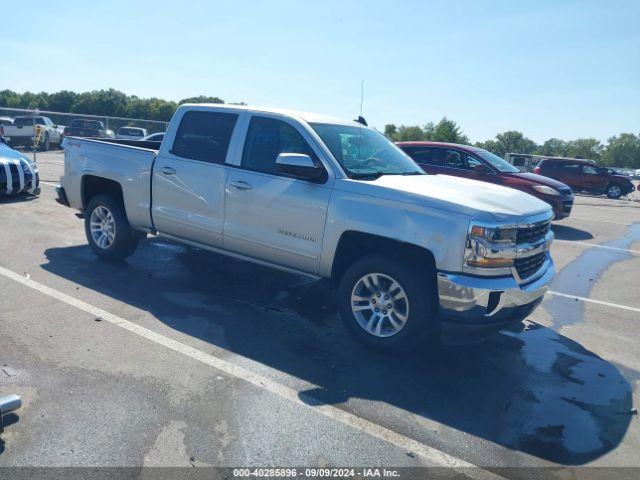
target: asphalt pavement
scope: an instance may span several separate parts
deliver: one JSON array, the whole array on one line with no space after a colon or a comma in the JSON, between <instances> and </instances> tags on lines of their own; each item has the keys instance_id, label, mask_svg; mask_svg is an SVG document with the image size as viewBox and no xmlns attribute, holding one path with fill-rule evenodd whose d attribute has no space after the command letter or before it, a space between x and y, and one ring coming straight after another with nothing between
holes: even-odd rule
<instances>
[{"instance_id":1,"label":"asphalt pavement","mask_svg":"<svg viewBox=\"0 0 640 480\"><path fill-rule=\"evenodd\" d=\"M556 240L551 252L559 271L544 302L520 331L503 332L476 346L444 348L440 353L423 350L399 357L374 354L357 344L346 332L337 316L333 291L328 284L149 237L126 263L111 264L98 260L87 246L82 223L71 210L56 203L54 189L63 170L61 152L37 154L43 189L39 197L0 197L0 395L14 393L24 398L18 421L0 434L0 466L369 466L412 467L425 466L480 467L494 472L501 467L640 467L640 431L637 413L640 384L640 198L613 200L596 196L578 196L570 218L553 223Z\"/></svg>"}]
</instances>

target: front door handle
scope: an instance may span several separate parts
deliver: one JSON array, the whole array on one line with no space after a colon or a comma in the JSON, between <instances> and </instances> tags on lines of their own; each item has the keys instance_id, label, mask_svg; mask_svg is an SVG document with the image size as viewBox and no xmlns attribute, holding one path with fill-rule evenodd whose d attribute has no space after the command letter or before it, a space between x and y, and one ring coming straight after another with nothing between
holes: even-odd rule
<instances>
[{"instance_id":1,"label":"front door handle","mask_svg":"<svg viewBox=\"0 0 640 480\"><path fill-rule=\"evenodd\" d=\"M248 190L252 189L252 185L244 181L237 181L235 182L231 182L230 185L235 188L239 190Z\"/></svg>"},{"instance_id":2,"label":"front door handle","mask_svg":"<svg viewBox=\"0 0 640 480\"><path fill-rule=\"evenodd\" d=\"M176 170L170 167L162 167L160 170L161 173L165 175L174 175L176 174Z\"/></svg>"}]
</instances>

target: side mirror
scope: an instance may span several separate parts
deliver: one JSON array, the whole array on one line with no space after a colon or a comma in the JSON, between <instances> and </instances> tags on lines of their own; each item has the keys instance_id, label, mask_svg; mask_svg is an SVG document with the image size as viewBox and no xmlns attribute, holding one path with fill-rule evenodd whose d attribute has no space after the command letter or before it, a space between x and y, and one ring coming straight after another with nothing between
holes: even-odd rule
<instances>
[{"instance_id":1,"label":"side mirror","mask_svg":"<svg viewBox=\"0 0 640 480\"><path fill-rule=\"evenodd\" d=\"M299 178L315 182L322 182L326 177L326 170L321 166L316 165L309 155L304 154L290 153L280 153L276 160L276 168L278 172L290 175Z\"/></svg>"},{"instance_id":2,"label":"side mirror","mask_svg":"<svg viewBox=\"0 0 640 480\"><path fill-rule=\"evenodd\" d=\"M476 173L483 174L489 174L493 173L490 168L485 165L481 163L472 168Z\"/></svg>"}]
</instances>

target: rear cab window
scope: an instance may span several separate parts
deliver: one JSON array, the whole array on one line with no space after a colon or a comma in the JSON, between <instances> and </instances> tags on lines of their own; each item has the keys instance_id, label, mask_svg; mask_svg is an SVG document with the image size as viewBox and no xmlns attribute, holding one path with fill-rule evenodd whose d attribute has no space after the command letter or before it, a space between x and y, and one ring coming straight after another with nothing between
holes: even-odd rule
<instances>
[{"instance_id":1,"label":"rear cab window","mask_svg":"<svg viewBox=\"0 0 640 480\"><path fill-rule=\"evenodd\" d=\"M226 158L232 134L238 118L238 114L232 113L193 110L185 113L182 118L170 153L179 157L218 164L225 163Z\"/></svg>"}]
</instances>

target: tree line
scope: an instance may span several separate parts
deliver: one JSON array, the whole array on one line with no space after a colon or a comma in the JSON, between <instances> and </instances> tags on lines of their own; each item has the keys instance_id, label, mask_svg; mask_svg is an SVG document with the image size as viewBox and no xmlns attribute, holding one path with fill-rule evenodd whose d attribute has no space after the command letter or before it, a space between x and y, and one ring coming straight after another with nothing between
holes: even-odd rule
<instances>
[{"instance_id":1,"label":"tree line","mask_svg":"<svg viewBox=\"0 0 640 480\"><path fill-rule=\"evenodd\" d=\"M473 145L489 151L503 158L506 153L520 153L590 159L596 160L605 165L630 168L640 168L640 134L624 133L610 137L605 145L595 138L579 138L567 141L556 138L551 138L540 144L526 137L522 132L512 130L497 134L494 138L481 142L477 142ZM385 125L385 135L394 141L437 141L471 145L469 139L456 122L445 117L437 123L430 122L423 126L410 126L390 124Z\"/></svg>"},{"instance_id":2,"label":"tree line","mask_svg":"<svg viewBox=\"0 0 640 480\"><path fill-rule=\"evenodd\" d=\"M44 92L36 93L29 92L19 93L9 90L0 90L0 107L47 110L65 113L72 113L155 120L168 122L178 106L183 103L226 103L218 97L202 96L186 98L177 102L156 98L141 98L134 95L129 95L114 89L107 89L81 93L65 90L54 93L48 93Z\"/></svg>"},{"instance_id":3,"label":"tree line","mask_svg":"<svg viewBox=\"0 0 640 480\"><path fill-rule=\"evenodd\" d=\"M178 106L183 103L226 103L220 97L202 96L186 98L177 102L156 98L141 98L134 95L129 95L114 89L78 93L66 90L53 93L42 92L38 93L27 92L19 93L9 90L0 90L0 107L48 110L60 112L156 120L168 122ZM640 134L624 133L609 138L605 144L594 138L580 138L567 141L552 137L539 145L519 131L507 131L497 134L494 138L474 144L503 158L506 153L524 153L593 159L610 166L633 168L640 168ZM467 144L472 144L456 122L445 117L436 123L430 122L422 126L411 126L387 124L384 130L385 135L394 141L414 141L425 140Z\"/></svg>"}]
</instances>

